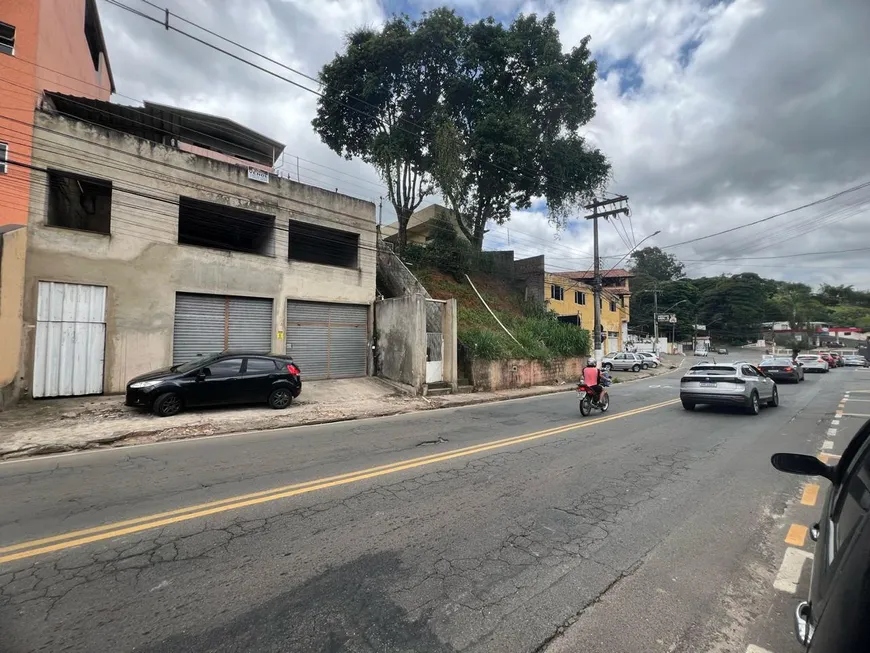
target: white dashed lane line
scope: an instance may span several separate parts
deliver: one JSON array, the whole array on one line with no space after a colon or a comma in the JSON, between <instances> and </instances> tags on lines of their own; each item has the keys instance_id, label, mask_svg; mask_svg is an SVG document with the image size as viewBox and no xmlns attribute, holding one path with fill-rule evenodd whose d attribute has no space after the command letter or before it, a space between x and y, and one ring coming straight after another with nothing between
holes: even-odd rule
<instances>
[{"instance_id":1,"label":"white dashed lane line","mask_svg":"<svg viewBox=\"0 0 870 653\"><path fill-rule=\"evenodd\" d=\"M807 551L792 547L787 547L784 558L774 582L774 588L778 590L794 594L796 593L805 561L812 560L813 554Z\"/></svg>"}]
</instances>

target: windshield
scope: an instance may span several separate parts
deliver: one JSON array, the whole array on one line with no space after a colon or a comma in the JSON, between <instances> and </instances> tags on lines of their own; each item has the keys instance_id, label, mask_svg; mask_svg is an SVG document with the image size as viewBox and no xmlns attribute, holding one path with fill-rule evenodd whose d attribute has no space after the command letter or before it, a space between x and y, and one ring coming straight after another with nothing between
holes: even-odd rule
<instances>
[{"instance_id":1,"label":"windshield","mask_svg":"<svg viewBox=\"0 0 870 653\"><path fill-rule=\"evenodd\" d=\"M805 355L801 356L798 356L797 360L806 361L814 361L818 360L818 356L810 356Z\"/></svg>"},{"instance_id":2,"label":"windshield","mask_svg":"<svg viewBox=\"0 0 870 653\"><path fill-rule=\"evenodd\" d=\"M184 363L172 366L170 370L174 372L185 373L196 369L214 358L213 353L212 355L202 356L193 359Z\"/></svg>"}]
</instances>

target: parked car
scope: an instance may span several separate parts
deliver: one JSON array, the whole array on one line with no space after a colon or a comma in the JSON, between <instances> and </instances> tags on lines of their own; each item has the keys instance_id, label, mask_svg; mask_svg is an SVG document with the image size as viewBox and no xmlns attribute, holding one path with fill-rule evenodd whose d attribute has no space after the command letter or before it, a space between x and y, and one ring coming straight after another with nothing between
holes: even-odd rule
<instances>
[{"instance_id":1,"label":"parked car","mask_svg":"<svg viewBox=\"0 0 870 653\"><path fill-rule=\"evenodd\" d=\"M786 381L796 383L804 381L805 377L805 373L802 365L798 362L786 357L787 358L772 358L762 361L759 367L766 375L778 382Z\"/></svg>"},{"instance_id":2,"label":"parked car","mask_svg":"<svg viewBox=\"0 0 870 653\"><path fill-rule=\"evenodd\" d=\"M636 354L645 360L649 367L654 369L662 364L662 360L657 354L649 352L639 352Z\"/></svg>"},{"instance_id":3,"label":"parked car","mask_svg":"<svg viewBox=\"0 0 870 653\"><path fill-rule=\"evenodd\" d=\"M750 365L745 364L728 364L693 366L681 380L680 389L680 398L684 409L692 411L698 404L742 406L749 414L758 415L762 403L772 407L779 406L778 388L774 380L766 376Z\"/></svg>"},{"instance_id":4,"label":"parked car","mask_svg":"<svg viewBox=\"0 0 870 653\"><path fill-rule=\"evenodd\" d=\"M866 367L870 366L870 364L865 357L857 355L848 355L844 357L844 365L852 367Z\"/></svg>"},{"instance_id":5,"label":"parked car","mask_svg":"<svg viewBox=\"0 0 870 653\"><path fill-rule=\"evenodd\" d=\"M721 347L717 349L717 353L721 355L727 355L728 353L728 349L723 347Z\"/></svg>"},{"instance_id":6,"label":"parked car","mask_svg":"<svg viewBox=\"0 0 870 653\"><path fill-rule=\"evenodd\" d=\"M300 370L290 356L241 351L226 351L221 353L203 356L184 363L138 376L129 381L126 388L125 405L149 409L159 416L175 415L185 408L215 405L266 403L274 409L287 408L300 393L302 386Z\"/></svg>"},{"instance_id":7,"label":"parked car","mask_svg":"<svg viewBox=\"0 0 870 653\"><path fill-rule=\"evenodd\" d=\"M814 354L800 354L795 360L796 362L801 364L805 372L827 373L830 367L827 361L822 356Z\"/></svg>"},{"instance_id":8,"label":"parked car","mask_svg":"<svg viewBox=\"0 0 870 653\"><path fill-rule=\"evenodd\" d=\"M810 537L815 543L808 598L797 606L794 615L794 631L798 641L808 653L836 653L867 650L867 644L870 640L870 593L866 590L870 582L870 420L854 436L836 465L827 465L814 456L805 454L779 453L773 455L771 461L776 469L787 473L823 477L831 482L822 509L821 519L810 529Z\"/></svg>"},{"instance_id":9,"label":"parked car","mask_svg":"<svg viewBox=\"0 0 870 653\"><path fill-rule=\"evenodd\" d=\"M637 372L644 368L645 363L643 358L637 354L625 352L620 352L604 356L601 362L601 368L606 371L615 370L629 370Z\"/></svg>"}]
</instances>

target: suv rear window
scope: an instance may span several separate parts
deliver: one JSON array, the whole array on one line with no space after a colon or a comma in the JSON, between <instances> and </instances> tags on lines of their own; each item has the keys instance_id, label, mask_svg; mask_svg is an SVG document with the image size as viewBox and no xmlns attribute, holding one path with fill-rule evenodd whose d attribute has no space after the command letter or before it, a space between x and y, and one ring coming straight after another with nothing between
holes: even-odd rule
<instances>
[{"instance_id":1,"label":"suv rear window","mask_svg":"<svg viewBox=\"0 0 870 653\"><path fill-rule=\"evenodd\" d=\"M778 358L776 359L768 359L762 362L761 366L792 366L792 359Z\"/></svg>"},{"instance_id":2,"label":"suv rear window","mask_svg":"<svg viewBox=\"0 0 870 653\"><path fill-rule=\"evenodd\" d=\"M700 366L694 367L689 370L689 374L702 375L713 375L724 376L737 374L734 367L726 366L719 366L707 365L705 366Z\"/></svg>"}]
</instances>

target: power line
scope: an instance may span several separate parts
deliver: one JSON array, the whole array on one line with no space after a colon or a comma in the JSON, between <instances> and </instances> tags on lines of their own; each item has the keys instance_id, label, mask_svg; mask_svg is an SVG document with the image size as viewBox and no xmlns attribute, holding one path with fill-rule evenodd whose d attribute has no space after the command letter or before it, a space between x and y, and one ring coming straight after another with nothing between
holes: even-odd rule
<instances>
[{"instance_id":1,"label":"power line","mask_svg":"<svg viewBox=\"0 0 870 653\"><path fill-rule=\"evenodd\" d=\"M831 201L836 198L870 186L870 181L848 188L823 198L775 214L767 217L740 225L724 230L715 233L659 247L663 250L697 242L736 231L742 229L760 224L814 206Z\"/></svg>"}]
</instances>

